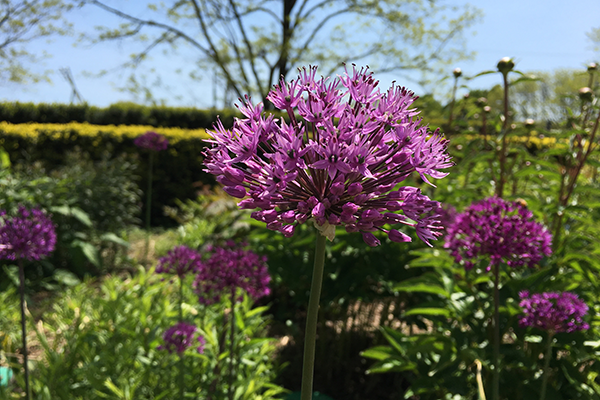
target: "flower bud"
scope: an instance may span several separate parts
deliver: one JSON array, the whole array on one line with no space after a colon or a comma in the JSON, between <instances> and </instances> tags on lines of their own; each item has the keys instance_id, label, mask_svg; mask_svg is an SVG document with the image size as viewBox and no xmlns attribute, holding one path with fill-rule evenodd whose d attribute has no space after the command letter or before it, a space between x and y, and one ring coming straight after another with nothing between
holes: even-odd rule
<instances>
[{"instance_id":1,"label":"flower bud","mask_svg":"<svg viewBox=\"0 0 600 400\"><path fill-rule=\"evenodd\" d=\"M376 246L380 245L380 242L372 233L368 232L363 232L362 234L364 242L367 244L372 247L376 247Z\"/></svg>"},{"instance_id":2,"label":"flower bud","mask_svg":"<svg viewBox=\"0 0 600 400\"><path fill-rule=\"evenodd\" d=\"M535 120L534 120L530 118L526 119L524 123L525 127L530 128L534 126L535 122Z\"/></svg>"},{"instance_id":3,"label":"flower bud","mask_svg":"<svg viewBox=\"0 0 600 400\"><path fill-rule=\"evenodd\" d=\"M225 186L223 189L226 193L234 197L238 198L242 198L246 196L246 190L244 186L238 185L236 186Z\"/></svg>"},{"instance_id":4,"label":"flower bud","mask_svg":"<svg viewBox=\"0 0 600 400\"><path fill-rule=\"evenodd\" d=\"M483 111L486 113L490 113L491 111L491 107L489 106L485 106L484 108L483 106Z\"/></svg>"},{"instance_id":5,"label":"flower bud","mask_svg":"<svg viewBox=\"0 0 600 400\"><path fill-rule=\"evenodd\" d=\"M498 62L497 67L498 71L505 75L512 71L515 65L514 61L509 57L504 57Z\"/></svg>"},{"instance_id":6,"label":"flower bud","mask_svg":"<svg viewBox=\"0 0 600 400\"><path fill-rule=\"evenodd\" d=\"M580 89L579 90L579 96L581 100L585 102L589 102L592 101L593 95L593 90L588 87L584 87Z\"/></svg>"},{"instance_id":7,"label":"flower bud","mask_svg":"<svg viewBox=\"0 0 600 400\"><path fill-rule=\"evenodd\" d=\"M598 70L598 64L596 63L590 63L589 65L588 63L587 71L589 72L593 72Z\"/></svg>"},{"instance_id":8,"label":"flower bud","mask_svg":"<svg viewBox=\"0 0 600 400\"><path fill-rule=\"evenodd\" d=\"M459 78L462 74L462 70L459 68L455 68L453 72L453 74L455 78Z\"/></svg>"},{"instance_id":9,"label":"flower bud","mask_svg":"<svg viewBox=\"0 0 600 400\"><path fill-rule=\"evenodd\" d=\"M401 243L406 242L410 242L412 241L411 237L397 230L393 229L392 229L388 232L388 236L391 241Z\"/></svg>"}]
</instances>

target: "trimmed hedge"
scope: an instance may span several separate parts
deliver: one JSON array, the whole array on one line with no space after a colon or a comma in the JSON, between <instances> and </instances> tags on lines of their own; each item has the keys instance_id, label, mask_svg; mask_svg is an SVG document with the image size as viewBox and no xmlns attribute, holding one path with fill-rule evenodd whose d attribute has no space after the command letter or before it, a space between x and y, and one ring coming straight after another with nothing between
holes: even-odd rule
<instances>
[{"instance_id":1,"label":"trimmed hedge","mask_svg":"<svg viewBox=\"0 0 600 400\"><path fill-rule=\"evenodd\" d=\"M135 147L133 139L149 130L165 135L169 141L168 150L156 153L153 173L152 216L153 225L165 226L174 225L174 221L163 214L163 206L175 206L175 199L196 199L198 190L204 185L211 185L215 183L212 176L203 172L203 159L201 155L205 145L203 139L208 137L204 129L192 130L176 128L154 128L150 126L141 126L109 125L103 126L77 123L61 124L12 124L0 121L0 146L6 150L13 164L40 162L49 172L64 164L66 154L70 151L79 150L89 154L92 160L101 160L107 156L111 158L125 153L138 155L139 165L139 187L143 192L146 188L148 152Z\"/></svg>"},{"instance_id":2,"label":"trimmed hedge","mask_svg":"<svg viewBox=\"0 0 600 400\"><path fill-rule=\"evenodd\" d=\"M242 116L237 109L216 110L216 109L203 110L192 108L156 106L151 107L130 103L117 103L105 108L101 108L84 104L43 104L11 102L0 103L0 120L14 124L31 123L31 122L64 124L72 122L85 122L96 125L148 125L156 127L177 127L189 129L211 128L219 116L225 127L232 127L234 117Z\"/></svg>"}]
</instances>

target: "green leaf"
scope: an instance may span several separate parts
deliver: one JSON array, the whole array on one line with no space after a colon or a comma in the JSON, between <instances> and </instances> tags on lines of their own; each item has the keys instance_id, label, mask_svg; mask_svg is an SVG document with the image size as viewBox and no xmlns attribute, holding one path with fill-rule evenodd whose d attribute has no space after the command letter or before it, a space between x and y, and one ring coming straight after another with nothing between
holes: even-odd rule
<instances>
[{"instance_id":1,"label":"green leaf","mask_svg":"<svg viewBox=\"0 0 600 400\"><path fill-rule=\"evenodd\" d=\"M101 240L106 241L113 242L113 243L121 245L125 247L129 247L130 243L127 241L119 237L115 234L111 232L101 235L100 238Z\"/></svg>"},{"instance_id":2,"label":"green leaf","mask_svg":"<svg viewBox=\"0 0 600 400\"><path fill-rule=\"evenodd\" d=\"M449 310L441 308L435 308L424 307L420 308L414 308L405 312L404 316L418 315L433 316L439 316L450 317L450 313Z\"/></svg>"},{"instance_id":3,"label":"green leaf","mask_svg":"<svg viewBox=\"0 0 600 400\"><path fill-rule=\"evenodd\" d=\"M75 286L81 282L76 275L69 271L61 269L58 269L54 271L53 276L54 280L58 282L67 286Z\"/></svg>"},{"instance_id":4,"label":"green leaf","mask_svg":"<svg viewBox=\"0 0 600 400\"><path fill-rule=\"evenodd\" d=\"M100 260L99 256L98 251L91 243L79 240L75 240L71 243L73 247L81 249L82 252L87 259L96 267L100 267Z\"/></svg>"},{"instance_id":5,"label":"green leaf","mask_svg":"<svg viewBox=\"0 0 600 400\"><path fill-rule=\"evenodd\" d=\"M392 352L390 346L379 346L366 350L360 353L360 356L373 359L381 361L386 359L392 356Z\"/></svg>"},{"instance_id":6,"label":"green leaf","mask_svg":"<svg viewBox=\"0 0 600 400\"><path fill-rule=\"evenodd\" d=\"M93 223L87 213L77 207L71 207L64 205L60 206L55 206L50 208L51 213L56 213L67 216L71 216L75 218L82 223L87 227L92 227Z\"/></svg>"},{"instance_id":7,"label":"green leaf","mask_svg":"<svg viewBox=\"0 0 600 400\"><path fill-rule=\"evenodd\" d=\"M450 297L450 294L442 287L422 278L423 277L419 277L404 281L394 286L393 289L394 291L405 292L412 292L427 293L436 294L448 298Z\"/></svg>"}]
</instances>

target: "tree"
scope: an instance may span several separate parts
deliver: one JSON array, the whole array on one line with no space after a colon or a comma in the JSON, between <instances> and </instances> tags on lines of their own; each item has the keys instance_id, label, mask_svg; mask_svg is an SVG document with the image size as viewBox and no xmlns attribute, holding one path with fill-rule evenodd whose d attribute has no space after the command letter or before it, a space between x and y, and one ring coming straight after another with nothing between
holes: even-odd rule
<instances>
[{"instance_id":1,"label":"tree","mask_svg":"<svg viewBox=\"0 0 600 400\"><path fill-rule=\"evenodd\" d=\"M540 79L536 81L521 82L511 87L511 102L521 120L532 118L539 121L548 121L555 122L564 121L569 115L569 110L577 111L581 104L578 95L579 89L588 85L589 81L589 73L584 70L561 69L550 72L533 72L528 74Z\"/></svg>"},{"instance_id":2,"label":"tree","mask_svg":"<svg viewBox=\"0 0 600 400\"><path fill-rule=\"evenodd\" d=\"M84 4L94 5L121 18L124 23L116 27L104 27L96 40L139 39L146 42L127 64L136 67L153 51L162 46L169 48L185 43L196 51L198 67L215 66L229 89L239 97L247 93L264 99L271 87L297 67L311 63L319 65L321 74L329 74L345 63L368 64L378 72L418 70L425 73L433 73L450 63L466 58L463 34L480 16L480 11L469 6L450 8L434 0L178 0L164 4L148 4L148 10L126 11L124 2L107 0L79 0ZM146 16L151 10L152 18Z\"/></svg>"},{"instance_id":3,"label":"tree","mask_svg":"<svg viewBox=\"0 0 600 400\"><path fill-rule=\"evenodd\" d=\"M41 76L28 72L27 64L37 62L45 55L33 54L25 49L25 44L35 40L53 35L67 33L69 26L63 17L63 13L73 7L60 0L0 0L0 81L25 82L29 80L38 81Z\"/></svg>"}]
</instances>

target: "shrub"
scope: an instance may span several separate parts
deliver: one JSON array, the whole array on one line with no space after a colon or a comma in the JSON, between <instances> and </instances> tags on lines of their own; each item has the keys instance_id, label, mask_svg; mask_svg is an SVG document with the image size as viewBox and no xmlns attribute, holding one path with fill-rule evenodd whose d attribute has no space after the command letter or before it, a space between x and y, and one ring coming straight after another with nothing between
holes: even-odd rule
<instances>
[{"instance_id":1,"label":"shrub","mask_svg":"<svg viewBox=\"0 0 600 400\"><path fill-rule=\"evenodd\" d=\"M158 275L140 269L134 277L108 277L100 284L90 281L73 287L54 302L53 309L43 315L43 321L36 324L36 334L43 352L42 360L35 364L32 386L39 399L76 399L94 400L107 398L132 399L176 399L179 392L177 375L179 358L158 347L163 343L162 334L173 322L177 314L176 289ZM184 384L186 393L195 398L223 397L228 380L225 358L229 348L225 333L226 301L207 307L200 307L189 283L184 288L184 319L195 322L206 341L203 355L191 349L185 355L186 371ZM278 368L273 364L274 340L264 337L269 319L265 314L267 307L253 308L250 300L246 297L238 309L236 348L238 360L242 361L238 366L234 385L237 399L265 400L278 398L285 391L272 383Z\"/></svg>"}]
</instances>

